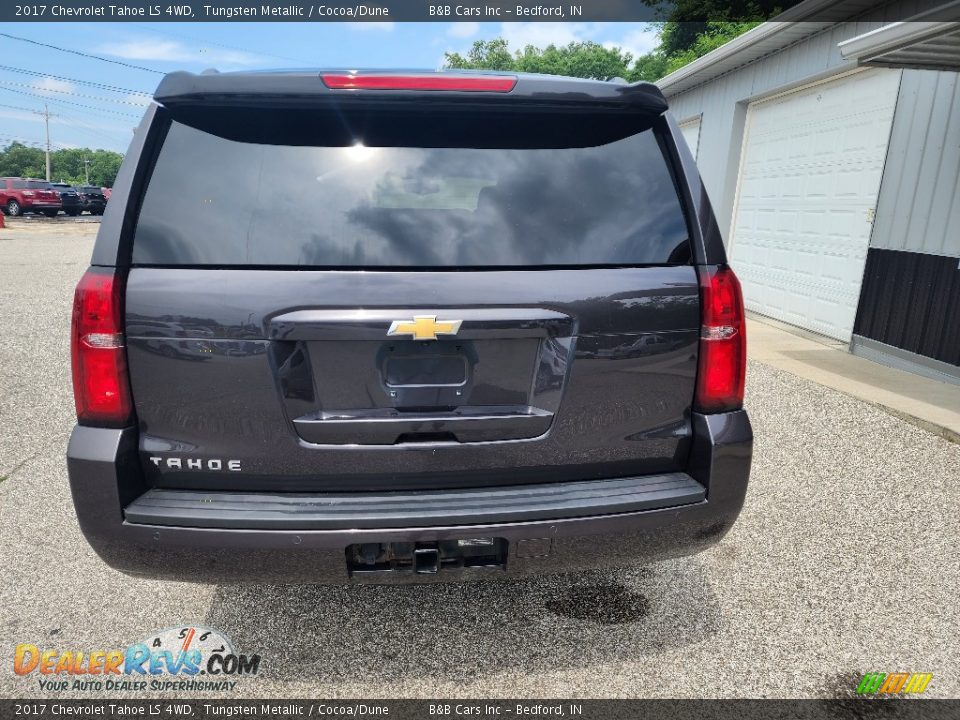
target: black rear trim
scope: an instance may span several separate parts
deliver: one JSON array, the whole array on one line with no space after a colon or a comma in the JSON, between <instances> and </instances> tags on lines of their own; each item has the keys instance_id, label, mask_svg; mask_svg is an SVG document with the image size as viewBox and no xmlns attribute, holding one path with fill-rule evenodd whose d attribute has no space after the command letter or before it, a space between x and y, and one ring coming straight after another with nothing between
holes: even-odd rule
<instances>
[{"instance_id":1,"label":"black rear trim","mask_svg":"<svg viewBox=\"0 0 960 720\"><path fill-rule=\"evenodd\" d=\"M485 489L375 493L326 493L322 494L209 492L157 489L151 489L126 508L124 513L127 524L232 529L318 530L419 527L515 522L609 515L694 504L705 500L705 488L683 472L639 477Z\"/></svg>"}]
</instances>

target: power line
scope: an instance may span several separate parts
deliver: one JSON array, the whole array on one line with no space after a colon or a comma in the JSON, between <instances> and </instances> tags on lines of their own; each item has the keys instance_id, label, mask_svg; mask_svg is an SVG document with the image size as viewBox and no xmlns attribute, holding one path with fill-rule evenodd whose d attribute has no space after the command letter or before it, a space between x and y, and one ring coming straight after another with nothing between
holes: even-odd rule
<instances>
[{"instance_id":1,"label":"power line","mask_svg":"<svg viewBox=\"0 0 960 720\"><path fill-rule=\"evenodd\" d=\"M118 139L118 135L110 135L101 131L98 127L89 124L75 118L68 117L61 114L59 117L60 122L71 127L76 131L85 133L90 136L95 135L101 138L105 138L112 143L117 143Z\"/></svg>"},{"instance_id":2,"label":"power line","mask_svg":"<svg viewBox=\"0 0 960 720\"><path fill-rule=\"evenodd\" d=\"M101 132L95 127L76 119L70 118L63 115L58 115L57 117L62 123L71 127L76 131L105 138L115 143L118 137ZM17 106L3 105L7 107L37 114L42 114L42 112L35 109L25 108ZM74 103L58 99L53 99L49 102L60 104L79 105ZM0 88L1 89L25 95L31 94L9 88ZM93 108L97 113L108 112L99 108ZM134 116L126 116L131 118L138 119Z\"/></svg>"},{"instance_id":3,"label":"power line","mask_svg":"<svg viewBox=\"0 0 960 720\"><path fill-rule=\"evenodd\" d=\"M0 70L2 70L39 77L48 77L54 79L77 84L85 85L108 91L126 93L148 97L152 97L152 93L147 91L135 90L84 80L62 76L10 66L0 65Z\"/></svg>"},{"instance_id":4,"label":"power line","mask_svg":"<svg viewBox=\"0 0 960 720\"><path fill-rule=\"evenodd\" d=\"M42 149L44 143L40 141L30 140L17 136L0 136L0 142L13 143L15 142L24 145ZM60 149L76 149L56 142L51 140L51 145L58 147Z\"/></svg>"},{"instance_id":5,"label":"power line","mask_svg":"<svg viewBox=\"0 0 960 720\"><path fill-rule=\"evenodd\" d=\"M145 104L99 96L94 96L62 89L41 87L24 83L20 83L13 81L0 80L0 85L8 86L7 85L24 88L28 88L35 91L62 94L78 97L131 106L141 108L145 107Z\"/></svg>"},{"instance_id":6,"label":"power line","mask_svg":"<svg viewBox=\"0 0 960 720\"><path fill-rule=\"evenodd\" d=\"M38 141L32 140L28 140L24 138L20 137L0 137L0 142L11 143L17 143L30 146L38 146L42 144Z\"/></svg>"},{"instance_id":7,"label":"power line","mask_svg":"<svg viewBox=\"0 0 960 720\"><path fill-rule=\"evenodd\" d=\"M141 116L82 104L73 102L58 98L50 98L41 94L27 92L22 90L18 90L0 85L0 90L16 93L27 97L41 99L54 103L93 110L95 114L102 115L103 113L137 120L141 119Z\"/></svg>"},{"instance_id":8,"label":"power line","mask_svg":"<svg viewBox=\"0 0 960 720\"><path fill-rule=\"evenodd\" d=\"M65 48L6 33L0 33L0 37L4 37L63 52L109 63L129 68L162 75L166 73L161 71L120 61L108 59L103 57L79 51Z\"/></svg>"},{"instance_id":9,"label":"power line","mask_svg":"<svg viewBox=\"0 0 960 720\"><path fill-rule=\"evenodd\" d=\"M124 113L113 110L108 110L81 103L75 103L68 100L61 100L58 98L47 98L42 95L38 95L34 93L23 92L22 90L15 90L11 88L0 87L0 90L8 90L11 92L19 92L25 95L38 98L63 105L69 105L73 107L83 108L87 110L92 110L98 113L106 113L135 120L139 120L141 116L130 113Z\"/></svg>"},{"instance_id":10,"label":"power line","mask_svg":"<svg viewBox=\"0 0 960 720\"><path fill-rule=\"evenodd\" d=\"M0 107L10 109L25 111L35 113L38 111L34 108L27 108L23 107L4 104L0 104Z\"/></svg>"}]
</instances>

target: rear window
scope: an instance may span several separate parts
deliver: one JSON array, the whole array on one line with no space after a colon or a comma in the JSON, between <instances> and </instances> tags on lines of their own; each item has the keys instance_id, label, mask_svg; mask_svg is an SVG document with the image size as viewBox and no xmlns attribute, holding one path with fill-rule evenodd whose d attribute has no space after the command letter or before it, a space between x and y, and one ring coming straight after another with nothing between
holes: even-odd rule
<instances>
[{"instance_id":1,"label":"rear window","mask_svg":"<svg viewBox=\"0 0 960 720\"><path fill-rule=\"evenodd\" d=\"M133 245L133 262L140 265L350 267L488 267L664 264L689 262L688 230L672 178L655 135L650 129L589 147L446 147L366 146L359 139L337 146L306 144L289 145L229 139L173 121L160 150L142 202Z\"/></svg>"},{"instance_id":2,"label":"rear window","mask_svg":"<svg viewBox=\"0 0 960 720\"><path fill-rule=\"evenodd\" d=\"M51 184L45 181L27 181L26 186L28 189L35 190L42 190L51 189Z\"/></svg>"}]
</instances>

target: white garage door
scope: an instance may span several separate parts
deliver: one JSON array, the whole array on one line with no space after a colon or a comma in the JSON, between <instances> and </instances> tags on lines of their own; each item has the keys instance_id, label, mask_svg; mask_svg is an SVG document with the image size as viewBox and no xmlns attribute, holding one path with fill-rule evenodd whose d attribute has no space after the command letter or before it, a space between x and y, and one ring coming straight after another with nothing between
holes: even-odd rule
<instances>
[{"instance_id":1,"label":"white garage door","mask_svg":"<svg viewBox=\"0 0 960 720\"><path fill-rule=\"evenodd\" d=\"M698 115L679 124L679 128L682 135L687 143L692 155L696 159L698 150L701 121L701 117Z\"/></svg>"},{"instance_id":2,"label":"white garage door","mask_svg":"<svg viewBox=\"0 0 960 720\"><path fill-rule=\"evenodd\" d=\"M851 337L869 239L900 78L900 71L883 69L860 72L749 106L732 236L732 263L742 282L746 304L750 310L845 341Z\"/></svg>"}]
</instances>

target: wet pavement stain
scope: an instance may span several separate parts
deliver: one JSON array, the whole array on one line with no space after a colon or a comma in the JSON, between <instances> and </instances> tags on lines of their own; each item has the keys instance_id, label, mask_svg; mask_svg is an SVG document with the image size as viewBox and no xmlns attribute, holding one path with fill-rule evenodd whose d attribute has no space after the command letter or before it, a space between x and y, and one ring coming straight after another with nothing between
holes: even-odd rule
<instances>
[{"instance_id":1,"label":"wet pavement stain","mask_svg":"<svg viewBox=\"0 0 960 720\"><path fill-rule=\"evenodd\" d=\"M904 700L897 698L878 698L874 696L858 696L856 690L865 672L856 671L835 674L826 677L823 690L826 708L829 716L840 718L850 718L854 720L870 720L874 718L895 717L899 715L897 703Z\"/></svg>"},{"instance_id":2,"label":"wet pavement stain","mask_svg":"<svg viewBox=\"0 0 960 720\"><path fill-rule=\"evenodd\" d=\"M547 609L555 614L579 620L585 620L607 625L632 623L641 620L649 613L650 602L644 595L629 590L621 584L611 584L574 587L568 590L564 596L548 600L545 604Z\"/></svg>"}]
</instances>

